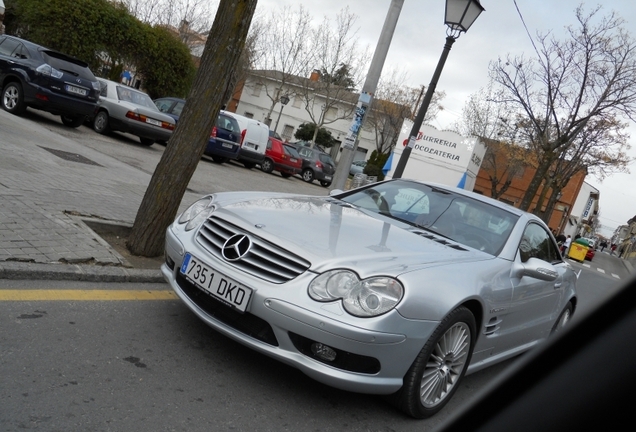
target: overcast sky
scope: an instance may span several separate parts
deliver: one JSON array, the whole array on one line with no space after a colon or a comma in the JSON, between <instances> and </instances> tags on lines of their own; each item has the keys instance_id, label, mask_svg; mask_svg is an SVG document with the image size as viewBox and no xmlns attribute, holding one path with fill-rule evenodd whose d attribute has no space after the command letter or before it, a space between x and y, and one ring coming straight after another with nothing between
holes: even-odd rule
<instances>
[{"instance_id":1,"label":"overcast sky","mask_svg":"<svg viewBox=\"0 0 636 432\"><path fill-rule=\"evenodd\" d=\"M442 90L447 94L442 103L445 109L432 124L439 129L447 128L459 117L467 97L488 83L488 62L509 54L533 55L533 49L521 18L525 21L531 36L535 37L537 32L551 31L556 35L563 34L564 26L576 24L574 11L580 3L588 10L602 3L604 12L616 11L626 20L626 28L636 37L636 0L583 1L579 0L516 0L516 6L514 0L482 0L481 4L486 9L475 22L471 28L456 41L452 48L437 86L437 90ZM399 66L408 72L410 86L428 85L445 43L444 0L404 0L397 28L392 41L384 70ZM358 16L358 34L363 45L367 45L373 50L377 43L391 0L259 0L256 13L261 14L280 7L297 8L300 3L319 21L325 16L333 17L343 8L347 6ZM600 190L601 223L612 230L636 214L636 163L630 166L631 174L617 174L601 182L589 175L586 181ZM630 156L636 157L636 127L631 127ZM607 228L601 232L606 235L611 234Z\"/></svg>"}]
</instances>

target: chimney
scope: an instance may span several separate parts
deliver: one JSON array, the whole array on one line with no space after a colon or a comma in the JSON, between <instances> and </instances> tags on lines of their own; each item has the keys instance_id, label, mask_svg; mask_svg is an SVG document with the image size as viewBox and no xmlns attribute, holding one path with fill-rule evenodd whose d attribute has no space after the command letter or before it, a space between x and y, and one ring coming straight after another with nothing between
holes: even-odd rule
<instances>
[{"instance_id":1,"label":"chimney","mask_svg":"<svg viewBox=\"0 0 636 432\"><path fill-rule=\"evenodd\" d=\"M321 72L317 69L314 69L311 74L309 79L311 81L318 82L321 76Z\"/></svg>"}]
</instances>

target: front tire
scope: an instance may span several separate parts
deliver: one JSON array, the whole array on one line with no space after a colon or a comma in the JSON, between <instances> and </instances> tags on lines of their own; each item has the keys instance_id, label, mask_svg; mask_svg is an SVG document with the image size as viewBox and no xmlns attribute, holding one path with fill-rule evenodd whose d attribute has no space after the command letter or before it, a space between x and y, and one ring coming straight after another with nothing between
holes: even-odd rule
<instances>
[{"instance_id":1,"label":"front tire","mask_svg":"<svg viewBox=\"0 0 636 432\"><path fill-rule=\"evenodd\" d=\"M274 167L273 161L269 159L265 158L261 164L261 170L266 173L270 173L273 171Z\"/></svg>"},{"instance_id":2,"label":"front tire","mask_svg":"<svg viewBox=\"0 0 636 432\"><path fill-rule=\"evenodd\" d=\"M403 387L392 396L392 402L405 413L415 418L427 418L441 410L451 398L463 377L470 362L475 342L476 324L473 314L466 307L459 307L444 318L426 343L405 375Z\"/></svg>"},{"instance_id":3,"label":"front tire","mask_svg":"<svg viewBox=\"0 0 636 432\"><path fill-rule=\"evenodd\" d=\"M26 110L26 106L24 102L23 90L21 84L18 82L9 82L4 88L2 92L2 106L4 110L10 113L17 115L23 114Z\"/></svg>"},{"instance_id":4,"label":"front tire","mask_svg":"<svg viewBox=\"0 0 636 432\"><path fill-rule=\"evenodd\" d=\"M95 117L93 123L93 127L94 131L100 134L106 134L110 132L109 123L109 117L107 111L99 111Z\"/></svg>"},{"instance_id":5,"label":"front tire","mask_svg":"<svg viewBox=\"0 0 636 432\"><path fill-rule=\"evenodd\" d=\"M140 143L145 146L152 146L155 142L155 140L153 139L148 138L140 137Z\"/></svg>"},{"instance_id":6,"label":"front tire","mask_svg":"<svg viewBox=\"0 0 636 432\"><path fill-rule=\"evenodd\" d=\"M551 336L557 334L563 330L568 324L572 316L573 312L573 307L572 302L568 302L558 319L553 328L551 332Z\"/></svg>"},{"instance_id":7,"label":"front tire","mask_svg":"<svg viewBox=\"0 0 636 432\"><path fill-rule=\"evenodd\" d=\"M62 114L61 119L62 122L65 126L73 128L77 128L83 124L85 120L85 116L69 116L63 115Z\"/></svg>"},{"instance_id":8,"label":"front tire","mask_svg":"<svg viewBox=\"0 0 636 432\"><path fill-rule=\"evenodd\" d=\"M329 187L331 184L331 182L324 181L320 181L321 186L325 187Z\"/></svg>"},{"instance_id":9,"label":"front tire","mask_svg":"<svg viewBox=\"0 0 636 432\"><path fill-rule=\"evenodd\" d=\"M312 182L314 178L314 174L312 170L310 169L305 169L302 173L302 179L306 182L310 183Z\"/></svg>"}]
</instances>

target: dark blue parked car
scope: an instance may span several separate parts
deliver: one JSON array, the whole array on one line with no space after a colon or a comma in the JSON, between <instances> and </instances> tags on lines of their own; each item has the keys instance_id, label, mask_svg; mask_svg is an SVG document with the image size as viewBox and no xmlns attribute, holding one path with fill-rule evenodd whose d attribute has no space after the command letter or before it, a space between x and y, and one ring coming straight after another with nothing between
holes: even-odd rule
<instances>
[{"instance_id":1,"label":"dark blue parked car","mask_svg":"<svg viewBox=\"0 0 636 432\"><path fill-rule=\"evenodd\" d=\"M17 115L21 114L29 107L60 115L63 123L71 127L79 127L87 117L93 114L98 100L100 87L98 82L86 63L78 59L13 36L0 35L0 102L4 110Z\"/></svg>"},{"instance_id":2,"label":"dark blue parked car","mask_svg":"<svg viewBox=\"0 0 636 432\"><path fill-rule=\"evenodd\" d=\"M240 150L241 132L238 122L233 118L219 112L216 124L213 128L204 154L211 156L214 161L218 163L226 162L231 159L237 159ZM171 116L172 116L177 122L185 104L185 100L171 97L156 99L154 102L159 110Z\"/></svg>"}]
</instances>

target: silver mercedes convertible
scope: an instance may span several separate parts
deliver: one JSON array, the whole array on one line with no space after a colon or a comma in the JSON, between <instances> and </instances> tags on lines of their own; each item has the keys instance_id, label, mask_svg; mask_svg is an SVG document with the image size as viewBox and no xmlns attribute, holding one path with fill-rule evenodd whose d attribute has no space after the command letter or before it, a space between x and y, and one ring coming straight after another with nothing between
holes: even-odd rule
<instances>
[{"instance_id":1,"label":"silver mercedes convertible","mask_svg":"<svg viewBox=\"0 0 636 432\"><path fill-rule=\"evenodd\" d=\"M320 382L349 391L391 395L389 399L405 413L420 419L437 413L451 398L463 376L526 351L567 324L576 307L576 274L564 260L550 231L539 218L502 203L464 190L401 179L371 184L351 191L335 191L324 197L256 192L228 192L206 196L184 211L167 230L163 275L186 305L211 327L241 343L292 366Z\"/></svg>"}]
</instances>

